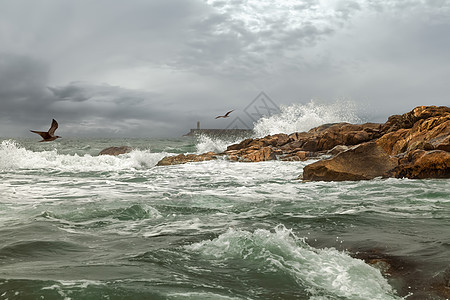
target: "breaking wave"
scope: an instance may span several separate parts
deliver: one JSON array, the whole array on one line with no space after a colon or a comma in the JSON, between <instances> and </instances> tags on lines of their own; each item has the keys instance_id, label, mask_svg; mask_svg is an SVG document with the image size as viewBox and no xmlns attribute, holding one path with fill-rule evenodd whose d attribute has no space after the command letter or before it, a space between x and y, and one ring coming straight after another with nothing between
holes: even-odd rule
<instances>
[{"instance_id":1,"label":"breaking wave","mask_svg":"<svg viewBox=\"0 0 450 300\"><path fill-rule=\"evenodd\" d=\"M355 103L348 101L339 101L329 104L318 104L311 100L308 104L295 104L280 107L281 112L278 114L261 118L255 122L254 127L255 137L262 137L279 133L283 133L290 134L296 132L302 132L321 125L329 123L345 122L354 123L361 123L362 121L357 115L357 111Z\"/></svg>"},{"instance_id":2,"label":"breaking wave","mask_svg":"<svg viewBox=\"0 0 450 300\"><path fill-rule=\"evenodd\" d=\"M196 149L198 154L208 152L214 152L219 153L225 151L228 145L238 143L244 138L240 137L230 137L226 138L220 137L213 137L201 134L198 138Z\"/></svg>"},{"instance_id":3,"label":"breaking wave","mask_svg":"<svg viewBox=\"0 0 450 300\"><path fill-rule=\"evenodd\" d=\"M340 297L347 299L401 299L396 297L392 288L378 270L366 264L361 260L353 258L347 254L332 248L317 249L310 246L302 239L297 238L291 231L280 225L273 231L258 229L253 232L231 229L213 240L208 240L186 246L187 250L194 251L210 259L220 261L224 267L234 267L227 265L236 263L247 266L250 272L253 268L258 274L272 275L277 279L281 273L285 280L291 280L308 292L313 299L326 299Z\"/></svg>"},{"instance_id":4,"label":"breaking wave","mask_svg":"<svg viewBox=\"0 0 450 300\"><path fill-rule=\"evenodd\" d=\"M148 150L134 150L129 153L116 156L105 155L99 156L92 156L89 154L80 155L76 154L61 154L56 150L40 151L36 152L25 148L13 140L4 140L0 145L0 171L4 170L19 169L52 169L62 171L113 171L127 169L145 169L155 166L158 161L164 157L168 153L153 153Z\"/></svg>"}]
</instances>

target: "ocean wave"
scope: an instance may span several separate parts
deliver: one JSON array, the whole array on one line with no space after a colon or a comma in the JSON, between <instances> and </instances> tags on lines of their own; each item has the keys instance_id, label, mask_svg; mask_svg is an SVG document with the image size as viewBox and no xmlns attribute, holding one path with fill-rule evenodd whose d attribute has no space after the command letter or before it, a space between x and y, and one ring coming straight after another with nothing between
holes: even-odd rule
<instances>
[{"instance_id":1,"label":"ocean wave","mask_svg":"<svg viewBox=\"0 0 450 300\"><path fill-rule=\"evenodd\" d=\"M203 135L198 136L197 140L196 149L198 154L209 152L213 152L220 153L226 150L226 148L230 145L238 143L244 139L241 137L229 137L225 138L219 137L212 137L207 135L201 134Z\"/></svg>"},{"instance_id":2,"label":"ocean wave","mask_svg":"<svg viewBox=\"0 0 450 300\"><path fill-rule=\"evenodd\" d=\"M195 252L210 259L217 260L223 264L239 262L240 265L245 265L260 274L287 274L289 279L306 288L310 295L316 297L343 297L347 299L401 299L394 295L392 288L378 270L366 264L361 260L353 258L348 255L333 248L316 249L306 244L304 240L296 237L291 231L280 225L276 227L274 231L259 229L252 232L241 230L230 229L215 239L203 241L186 246L187 250Z\"/></svg>"},{"instance_id":3,"label":"ocean wave","mask_svg":"<svg viewBox=\"0 0 450 300\"><path fill-rule=\"evenodd\" d=\"M97 156L93 156L89 154L80 155L76 154L60 154L57 149L37 152L25 148L13 140L4 140L0 145L0 170L8 170L25 169L29 170L38 169L50 169L62 171L80 171L84 172L97 171L114 171L130 169L146 169L155 166L160 159L167 155L167 153L153 153L148 150L133 150L132 152L116 156L105 155Z\"/></svg>"},{"instance_id":4,"label":"ocean wave","mask_svg":"<svg viewBox=\"0 0 450 300\"><path fill-rule=\"evenodd\" d=\"M99 209L96 203L85 203L82 208L77 209L64 214L59 214L48 211L43 212L40 216L47 219L77 224L88 224L96 222L114 219L121 221L138 221L148 219L156 219L161 217L161 214L154 208L150 206L139 204L134 204L130 206L121 208Z\"/></svg>"},{"instance_id":5,"label":"ocean wave","mask_svg":"<svg viewBox=\"0 0 450 300\"><path fill-rule=\"evenodd\" d=\"M0 258L4 260L9 259L34 260L38 257L41 260L47 259L49 260L53 259L57 255L67 255L73 252L80 252L86 250L81 246L73 243L62 241L22 241L4 246L0 250Z\"/></svg>"},{"instance_id":6,"label":"ocean wave","mask_svg":"<svg viewBox=\"0 0 450 300\"><path fill-rule=\"evenodd\" d=\"M311 100L308 104L295 104L280 107L281 112L278 114L261 118L255 122L254 127L255 137L262 137L279 133L283 133L290 134L296 132L302 132L321 125L329 123L345 122L354 123L361 123L362 121L357 115L357 109L355 103L348 101L339 101L329 104L319 104Z\"/></svg>"}]
</instances>

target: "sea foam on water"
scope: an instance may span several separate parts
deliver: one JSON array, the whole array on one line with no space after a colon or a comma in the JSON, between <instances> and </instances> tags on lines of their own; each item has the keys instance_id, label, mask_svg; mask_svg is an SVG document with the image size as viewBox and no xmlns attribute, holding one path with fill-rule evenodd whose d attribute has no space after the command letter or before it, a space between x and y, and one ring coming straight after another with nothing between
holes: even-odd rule
<instances>
[{"instance_id":1,"label":"sea foam on water","mask_svg":"<svg viewBox=\"0 0 450 300\"><path fill-rule=\"evenodd\" d=\"M87 154L82 155L74 154L60 154L57 150L35 151L26 149L13 140L4 140L0 145L0 170L23 169L48 169L68 171L111 171L127 169L145 169L153 167L161 159L169 153L153 153L149 150L135 150L129 153L116 156L104 155L98 156L94 156Z\"/></svg>"}]
</instances>

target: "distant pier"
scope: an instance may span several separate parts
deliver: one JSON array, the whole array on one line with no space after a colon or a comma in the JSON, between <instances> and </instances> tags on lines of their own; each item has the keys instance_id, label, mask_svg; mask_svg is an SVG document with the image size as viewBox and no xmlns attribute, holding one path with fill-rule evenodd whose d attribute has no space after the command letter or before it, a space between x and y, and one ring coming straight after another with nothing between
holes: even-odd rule
<instances>
[{"instance_id":1,"label":"distant pier","mask_svg":"<svg viewBox=\"0 0 450 300\"><path fill-rule=\"evenodd\" d=\"M190 129L190 132L184 135L185 136L207 135L210 136L251 136L253 132L253 130L249 129L201 129L200 127L200 123L198 120L197 124L197 128L195 129Z\"/></svg>"}]
</instances>

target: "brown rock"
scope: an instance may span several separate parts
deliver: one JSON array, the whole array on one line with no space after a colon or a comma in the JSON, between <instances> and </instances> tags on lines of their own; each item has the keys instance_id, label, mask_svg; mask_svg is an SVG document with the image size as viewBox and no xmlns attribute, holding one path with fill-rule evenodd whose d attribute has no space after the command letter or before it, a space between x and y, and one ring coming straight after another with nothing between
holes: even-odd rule
<instances>
[{"instance_id":1,"label":"brown rock","mask_svg":"<svg viewBox=\"0 0 450 300\"><path fill-rule=\"evenodd\" d=\"M405 152L407 148L407 139L406 139L410 132L410 130L408 129L400 129L396 131L386 134L377 140L377 144L384 149L385 152L392 155L399 154Z\"/></svg>"},{"instance_id":2,"label":"brown rock","mask_svg":"<svg viewBox=\"0 0 450 300\"><path fill-rule=\"evenodd\" d=\"M290 140L293 141L297 141L302 140L310 136L310 134L306 132L295 132L297 133L293 133L289 135Z\"/></svg>"},{"instance_id":3,"label":"brown rock","mask_svg":"<svg viewBox=\"0 0 450 300\"><path fill-rule=\"evenodd\" d=\"M309 134L317 134L324 131L328 130L331 128L335 128L340 127L344 125L348 124L350 123L341 122L343 123L330 123L321 125L313 128L308 131Z\"/></svg>"},{"instance_id":4,"label":"brown rock","mask_svg":"<svg viewBox=\"0 0 450 300\"><path fill-rule=\"evenodd\" d=\"M111 155L116 156L122 154L128 153L132 151L133 150L131 147L125 146L121 146L119 147L112 147L106 148L100 151L99 155Z\"/></svg>"},{"instance_id":5,"label":"brown rock","mask_svg":"<svg viewBox=\"0 0 450 300\"><path fill-rule=\"evenodd\" d=\"M256 139L251 142L250 142L246 148L249 149L259 149L264 147L268 145L267 141L264 139Z\"/></svg>"},{"instance_id":6,"label":"brown rock","mask_svg":"<svg viewBox=\"0 0 450 300\"><path fill-rule=\"evenodd\" d=\"M436 149L448 151L450 150L450 112L444 116L432 117L428 119L419 119L410 129L401 129L386 134L377 140L377 144L382 147L385 151L391 155L395 155L416 150L431 150Z\"/></svg>"},{"instance_id":7,"label":"brown rock","mask_svg":"<svg viewBox=\"0 0 450 300\"><path fill-rule=\"evenodd\" d=\"M446 136L448 137L442 136L442 138L440 139L436 139L432 140L432 144L433 144L435 149L437 150L441 150L445 151L450 152L450 135Z\"/></svg>"},{"instance_id":8,"label":"brown rock","mask_svg":"<svg viewBox=\"0 0 450 300\"><path fill-rule=\"evenodd\" d=\"M227 147L227 151L234 150L238 150L246 148L254 139L250 138L248 139L246 139L237 144L234 144Z\"/></svg>"},{"instance_id":9,"label":"brown rock","mask_svg":"<svg viewBox=\"0 0 450 300\"><path fill-rule=\"evenodd\" d=\"M324 125L312 129L308 132L311 136L304 139L303 150L308 151L326 151L331 149L338 145L345 145L350 146L373 140L380 136L380 124L371 123L359 124L337 123L338 124Z\"/></svg>"},{"instance_id":10,"label":"brown rock","mask_svg":"<svg viewBox=\"0 0 450 300\"><path fill-rule=\"evenodd\" d=\"M314 152L303 151L299 150L301 151L294 152L287 155L281 157L281 160L284 161L303 161L316 157L316 153Z\"/></svg>"},{"instance_id":11,"label":"brown rock","mask_svg":"<svg viewBox=\"0 0 450 300\"><path fill-rule=\"evenodd\" d=\"M240 161L247 162L258 162L272 160L276 159L276 157L275 153L273 149L269 147L263 147L263 148L256 150L251 150L240 156Z\"/></svg>"},{"instance_id":12,"label":"brown rock","mask_svg":"<svg viewBox=\"0 0 450 300\"><path fill-rule=\"evenodd\" d=\"M387 173L387 175L399 178L421 179L430 178L450 178L450 153L445 151L439 150L428 151L422 150L415 150L400 160L400 164L392 170Z\"/></svg>"},{"instance_id":13,"label":"brown rock","mask_svg":"<svg viewBox=\"0 0 450 300\"><path fill-rule=\"evenodd\" d=\"M260 149L268 146L279 147L284 145L291 141L290 137L286 134L280 133L281 134L270 135L263 138L252 139L248 139L244 140L239 143L228 146L226 151L246 149L247 148Z\"/></svg>"},{"instance_id":14,"label":"brown rock","mask_svg":"<svg viewBox=\"0 0 450 300\"><path fill-rule=\"evenodd\" d=\"M303 146L304 142L302 141L295 140L295 141L290 142L280 147L280 151L281 149L284 153L288 153L300 148Z\"/></svg>"},{"instance_id":15,"label":"brown rock","mask_svg":"<svg viewBox=\"0 0 450 300\"><path fill-rule=\"evenodd\" d=\"M198 162L211 160L216 159L218 154L217 154L213 152L206 152L208 153L198 154L200 155L194 154L181 154L174 156L169 156L165 157L157 163L157 166L163 166L181 164L192 162Z\"/></svg>"},{"instance_id":16,"label":"brown rock","mask_svg":"<svg viewBox=\"0 0 450 300\"><path fill-rule=\"evenodd\" d=\"M269 145L276 147L279 147L284 145L291 141L288 135L283 133L279 133L281 134L277 134L265 137L264 139L266 140L266 144Z\"/></svg>"},{"instance_id":17,"label":"brown rock","mask_svg":"<svg viewBox=\"0 0 450 300\"><path fill-rule=\"evenodd\" d=\"M374 142L369 142L354 147L330 159L317 162L309 165L304 168L303 177L304 180L342 181L347 180L368 180L383 175L394 168L398 165L398 159L391 157L380 147Z\"/></svg>"},{"instance_id":18,"label":"brown rock","mask_svg":"<svg viewBox=\"0 0 450 300\"><path fill-rule=\"evenodd\" d=\"M239 161L239 157L238 156L234 154L230 154L229 156L228 154L228 159L232 161Z\"/></svg>"},{"instance_id":19,"label":"brown rock","mask_svg":"<svg viewBox=\"0 0 450 300\"><path fill-rule=\"evenodd\" d=\"M279 149L285 154L291 153L297 149L309 152L321 152L329 150L338 145L354 145L365 142L370 141L379 137L381 125L373 123L359 124L338 123L334 124L325 124L312 129L308 132L294 133L290 135L282 134L270 135L263 138L245 140L239 143L228 147L226 151L237 150L242 150L250 148L254 150L270 146L275 150ZM241 154L245 154L244 150Z\"/></svg>"},{"instance_id":20,"label":"brown rock","mask_svg":"<svg viewBox=\"0 0 450 300\"><path fill-rule=\"evenodd\" d=\"M402 115L394 115L388 118L388 121L383 125L381 129L384 134L402 129L408 129L412 127L418 121L423 119L427 119L433 117L437 117L450 114L450 108L445 106L439 106L441 107L433 106L420 106L415 108L411 111Z\"/></svg>"},{"instance_id":21,"label":"brown rock","mask_svg":"<svg viewBox=\"0 0 450 300\"><path fill-rule=\"evenodd\" d=\"M338 145L334 147L331 150L327 151L327 154L335 156L336 155L340 153L348 150L349 148L349 146L342 145Z\"/></svg>"}]
</instances>

